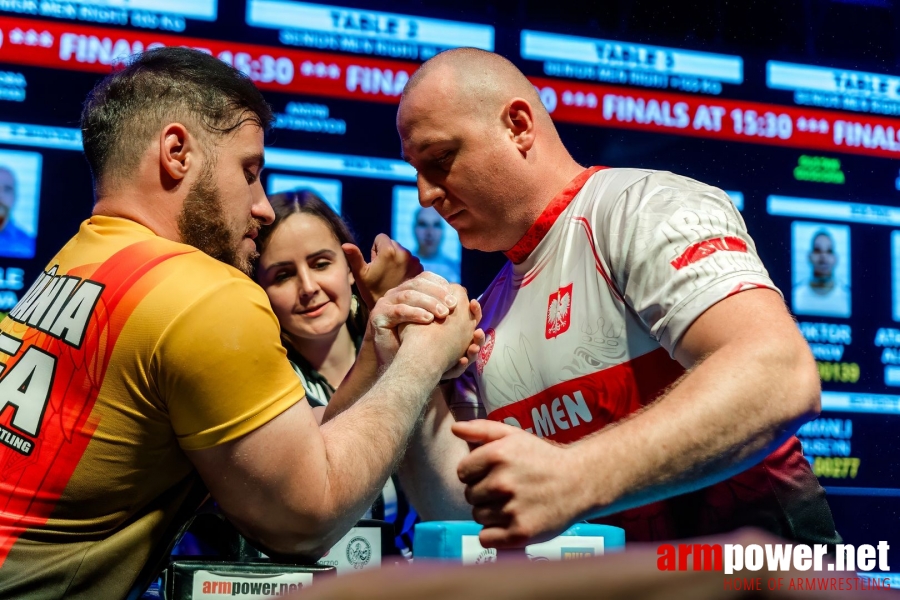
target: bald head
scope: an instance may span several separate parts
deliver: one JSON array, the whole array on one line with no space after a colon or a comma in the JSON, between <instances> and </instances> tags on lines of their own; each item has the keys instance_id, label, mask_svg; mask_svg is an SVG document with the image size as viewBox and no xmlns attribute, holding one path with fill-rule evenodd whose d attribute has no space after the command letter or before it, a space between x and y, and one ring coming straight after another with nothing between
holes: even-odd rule
<instances>
[{"instance_id":1,"label":"bald head","mask_svg":"<svg viewBox=\"0 0 900 600\"><path fill-rule=\"evenodd\" d=\"M435 88L442 90L444 98L457 106L465 107L472 117L492 117L514 98L524 99L531 105L536 119L542 121L542 125L553 127L552 122L534 87L521 71L507 59L497 54L474 48L457 48L440 53L423 64L411 77L404 89L401 102L413 100L416 95L434 96Z\"/></svg>"},{"instance_id":2,"label":"bald head","mask_svg":"<svg viewBox=\"0 0 900 600\"><path fill-rule=\"evenodd\" d=\"M420 205L435 209L458 233L464 247L490 251L510 249L535 221L549 201L582 169L571 157L560 139L553 122L533 85L512 63L499 55L471 48L462 48L443 52L425 63L412 76L403 93L397 115L397 124L404 158L416 168Z\"/></svg>"}]
</instances>

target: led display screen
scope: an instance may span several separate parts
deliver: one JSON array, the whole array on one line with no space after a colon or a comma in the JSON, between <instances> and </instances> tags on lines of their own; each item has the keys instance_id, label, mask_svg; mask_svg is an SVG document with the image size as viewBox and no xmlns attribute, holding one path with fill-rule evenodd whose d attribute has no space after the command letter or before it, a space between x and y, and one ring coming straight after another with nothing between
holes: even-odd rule
<instances>
[{"instance_id":1,"label":"led display screen","mask_svg":"<svg viewBox=\"0 0 900 600\"><path fill-rule=\"evenodd\" d=\"M84 98L96 81L133 53L163 45L183 45L205 50L248 74L260 86L277 116L268 142L264 183L269 194L305 188L314 190L348 220L364 250L378 232L390 233L432 269L480 294L506 259L462 249L454 230L417 204L415 171L400 159L394 116L402 88L421 62L450 47L469 46L496 51L513 61L532 80L568 148L581 164L668 169L723 188L739 208L761 256L816 357L824 391L822 417L799 430L805 453L828 493L841 532L850 543L870 543L874 539L900 540L900 490L894 458L900 451L900 158L900 77L875 62L848 70L833 64L806 64L792 57L735 44L704 45L622 36L620 31L595 36L580 22L546 24L482 12L401 14L380 2L377 11L335 4L266 0L240 2L152 0L63 1L0 0L0 312L8 311L92 209L93 191L77 123Z\"/></svg>"}]
</instances>

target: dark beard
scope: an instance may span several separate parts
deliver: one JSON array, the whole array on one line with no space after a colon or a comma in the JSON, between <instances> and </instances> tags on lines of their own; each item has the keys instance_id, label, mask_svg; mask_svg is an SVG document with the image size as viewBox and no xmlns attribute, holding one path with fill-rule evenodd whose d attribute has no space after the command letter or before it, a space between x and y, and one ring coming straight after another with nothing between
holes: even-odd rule
<instances>
[{"instance_id":1,"label":"dark beard","mask_svg":"<svg viewBox=\"0 0 900 600\"><path fill-rule=\"evenodd\" d=\"M259 229L260 223L255 219L250 219L247 228L238 236L229 226L224 217L224 208L217 189L212 182L211 172L202 175L189 190L178 218L178 228L184 243L191 245L212 257L237 269L252 277L254 260L259 256L255 251L249 256L244 256L238 251L244 235L252 229Z\"/></svg>"}]
</instances>

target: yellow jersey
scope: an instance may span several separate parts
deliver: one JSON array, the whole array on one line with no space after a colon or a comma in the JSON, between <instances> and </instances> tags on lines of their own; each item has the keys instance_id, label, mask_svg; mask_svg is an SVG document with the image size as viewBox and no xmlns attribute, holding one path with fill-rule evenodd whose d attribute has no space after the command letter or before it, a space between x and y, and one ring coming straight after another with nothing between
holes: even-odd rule
<instances>
[{"instance_id":1,"label":"yellow jersey","mask_svg":"<svg viewBox=\"0 0 900 600\"><path fill-rule=\"evenodd\" d=\"M144 226L122 218L97 216L85 221L0 325L0 597L124 598L149 561L167 548L181 510L193 508L201 481L182 450L199 450L237 439L268 422L304 397L303 389L286 358L277 322L264 291L244 274L194 248L157 236Z\"/></svg>"}]
</instances>

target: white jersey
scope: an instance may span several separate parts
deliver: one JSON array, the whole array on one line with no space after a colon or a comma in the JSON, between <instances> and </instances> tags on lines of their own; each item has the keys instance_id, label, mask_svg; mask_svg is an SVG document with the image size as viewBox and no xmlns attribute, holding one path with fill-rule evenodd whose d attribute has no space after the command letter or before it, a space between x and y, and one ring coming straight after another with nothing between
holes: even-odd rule
<instances>
[{"instance_id":1,"label":"white jersey","mask_svg":"<svg viewBox=\"0 0 900 600\"><path fill-rule=\"evenodd\" d=\"M461 381L451 407L458 419L490 416L558 441L573 441L607 425L653 399L683 371L670 357L677 342L694 320L712 305L742 289L757 287L776 289L757 255L742 218L724 192L672 173L633 169L587 170L578 182L555 200L537 223L538 236L528 235L507 254L513 257L481 297L486 344L475 365ZM609 393L587 393L611 387L620 398L610 404Z\"/></svg>"},{"instance_id":2,"label":"white jersey","mask_svg":"<svg viewBox=\"0 0 900 600\"><path fill-rule=\"evenodd\" d=\"M723 191L673 173L636 169L594 169L587 169L553 200L522 240L506 255L511 259L480 298L486 341L475 364L457 381L455 394L448 403L456 419L488 418L508 423L554 441L571 443L620 419L658 398L685 371L671 356L682 335L703 312L730 295L752 288L776 289L759 258L739 212ZM663 502L629 512L633 524L626 528L631 539L664 539L728 528L722 515L697 517L709 526L686 526ZM792 449L783 448L793 463L773 468L807 471L799 476L821 491L794 439ZM782 536L795 537L793 531L778 531Z\"/></svg>"}]
</instances>

